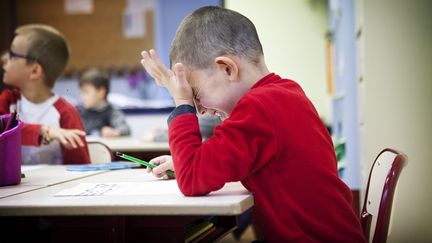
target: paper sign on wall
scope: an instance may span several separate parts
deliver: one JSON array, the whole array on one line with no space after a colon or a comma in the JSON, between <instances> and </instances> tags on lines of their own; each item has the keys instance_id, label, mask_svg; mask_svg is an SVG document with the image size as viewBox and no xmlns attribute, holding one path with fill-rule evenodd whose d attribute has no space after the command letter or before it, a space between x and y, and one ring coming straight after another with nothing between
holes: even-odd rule
<instances>
[{"instance_id":1,"label":"paper sign on wall","mask_svg":"<svg viewBox=\"0 0 432 243\"><path fill-rule=\"evenodd\" d=\"M123 19L123 24L124 28L123 29L124 37L127 38L142 38L145 36L146 32L146 25L144 13L145 12L133 10L127 10L124 12Z\"/></svg>"},{"instance_id":2,"label":"paper sign on wall","mask_svg":"<svg viewBox=\"0 0 432 243\"><path fill-rule=\"evenodd\" d=\"M93 0L64 0L64 9L66 14L89 14L93 13L94 9L94 5Z\"/></svg>"},{"instance_id":3,"label":"paper sign on wall","mask_svg":"<svg viewBox=\"0 0 432 243\"><path fill-rule=\"evenodd\" d=\"M145 12L154 9L155 4L154 0L126 0L126 9L123 15L123 32L125 38L143 38L146 33L146 25Z\"/></svg>"}]
</instances>

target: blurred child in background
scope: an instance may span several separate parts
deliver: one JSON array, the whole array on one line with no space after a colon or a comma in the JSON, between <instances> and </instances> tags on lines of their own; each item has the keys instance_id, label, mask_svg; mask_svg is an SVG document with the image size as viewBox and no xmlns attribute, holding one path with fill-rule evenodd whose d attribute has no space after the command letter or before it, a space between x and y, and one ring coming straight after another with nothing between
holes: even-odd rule
<instances>
[{"instance_id":1,"label":"blurred child in background","mask_svg":"<svg viewBox=\"0 0 432 243\"><path fill-rule=\"evenodd\" d=\"M79 82L80 94L82 102L82 106L79 106L78 109L83 120L87 135L92 135L104 137L116 137L130 135L130 128L126 122L124 114L120 110L116 109L108 102L107 97L109 92L110 80L108 74L97 69L90 69L83 74Z\"/></svg>"}]
</instances>

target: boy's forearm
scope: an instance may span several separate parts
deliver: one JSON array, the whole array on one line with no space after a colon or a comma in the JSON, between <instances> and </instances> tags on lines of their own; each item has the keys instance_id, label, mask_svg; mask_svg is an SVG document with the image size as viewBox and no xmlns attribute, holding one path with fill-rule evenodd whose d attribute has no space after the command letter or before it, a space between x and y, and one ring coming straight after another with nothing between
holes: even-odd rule
<instances>
[{"instance_id":1,"label":"boy's forearm","mask_svg":"<svg viewBox=\"0 0 432 243\"><path fill-rule=\"evenodd\" d=\"M204 153L201 149L202 145L202 140L197 117L195 114L183 114L173 120L169 127L169 142L175 170L177 182L180 190L186 196L202 196L222 188L226 181L224 176L218 176L220 175L211 164L214 161L209 161ZM213 175L218 174L217 177Z\"/></svg>"}]
</instances>

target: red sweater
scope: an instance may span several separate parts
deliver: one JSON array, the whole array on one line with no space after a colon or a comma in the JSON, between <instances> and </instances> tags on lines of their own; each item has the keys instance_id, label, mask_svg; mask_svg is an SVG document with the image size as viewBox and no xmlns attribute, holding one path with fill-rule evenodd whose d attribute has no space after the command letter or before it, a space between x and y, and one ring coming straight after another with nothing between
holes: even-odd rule
<instances>
[{"instance_id":1,"label":"red sweater","mask_svg":"<svg viewBox=\"0 0 432 243\"><path fill-rule=\"evenodd\" d=\"M60 116L60 127L66 129L75 129L84 130L78 111L70 104L62 98L60 98L53 104ZM82 139L85 145L84 147L80 147L76 149L67 149L63 146L61 146L63 160L63 164L77 164L90 163L90 159L86 141L84 137ZM40 146L41 141L40 134L41 126L44 124L24 124L22 134L22 145ZM10 113L10 107L15 106L20 97L19 91L15 90L5 90L0 95L0 114L5 114Z\"/></svg>"},{"instance_id":2,"label":"red sweater","mask_svg":"<svg viewBox=\"0 0 432 243\"><path fill-rule=\"evenodd\" d=\"M338 177L334 149L330 136L312 104L296 82L282 78L274 74L270 74L260 80L241 98L232 111L231 116L215 129L212 137L202 143L197 116L191 113L176 115L169 124L169 141L179 188L186 196L203 195L221 188L226 182L241 181L253 194L255 203L254 210L254 220L269 242L365 242L358 218L351 207L352 195L350 190Z\"/></svg>"}]
</instances>

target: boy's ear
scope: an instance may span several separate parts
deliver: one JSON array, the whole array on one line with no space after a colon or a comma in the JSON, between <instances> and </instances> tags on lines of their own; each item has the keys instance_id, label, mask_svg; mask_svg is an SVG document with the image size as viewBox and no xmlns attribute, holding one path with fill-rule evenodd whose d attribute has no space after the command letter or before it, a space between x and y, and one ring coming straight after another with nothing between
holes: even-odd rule
<instances>
[{"instance_id":1,"label":"boy's ear","mask_svg":"<svg viewBox=\"0 0 432 243\"><path fill-rule=\"evenodd\" d=\"M239 69L237 63L231 58L224 56L217 56L214 61L216 65L216 67L227 75L229 80L232 81L236 80L238 79Z\"/></svg>"},{"instance_id":2,"label":"boy's ear","mask_svg":"<svg viewBox=\"0 0 432 243\"><path fill-rule=\"evenodd\" d=\"M39 63L35 62L31 64L29 65L31 65L30 80L43 80L44 76L43 68L42 67Z\"/></svg>"}]
</instances>

